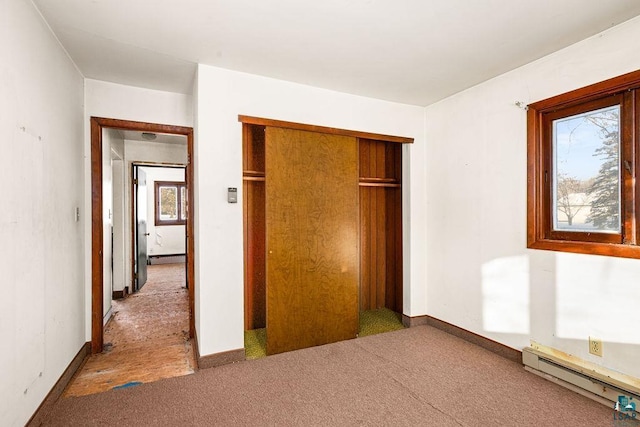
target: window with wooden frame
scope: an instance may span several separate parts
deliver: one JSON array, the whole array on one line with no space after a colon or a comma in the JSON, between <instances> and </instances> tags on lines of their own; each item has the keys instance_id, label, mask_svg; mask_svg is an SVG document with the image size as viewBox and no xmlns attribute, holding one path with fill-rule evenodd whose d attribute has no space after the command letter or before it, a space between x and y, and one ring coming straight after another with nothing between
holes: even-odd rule
<instances>
[{"instance_id":1,"label":"window with wooden frame","mask_svg":"<svg viewBox=\"0 0 640 427\"><path fill-rule=\"evenodd\" d=\"M638 208L640 185L636 181L640 162L638 161L640 128L640 70L545 100L530 104L528 111L528 246L532 248L633 258L640 258L638 226L640 212Z\"/></svg>"},{"instance_id":2,"label":"window with wooden frame","mask_svg":"<svg viewBox=\"0 0 640 427\"><path fill-rule=\"evenodd\" d=\"M185 225L187 217L187 194L185 182L155 181L155 226L176 225Z\"/></svg>"}]
</instances>

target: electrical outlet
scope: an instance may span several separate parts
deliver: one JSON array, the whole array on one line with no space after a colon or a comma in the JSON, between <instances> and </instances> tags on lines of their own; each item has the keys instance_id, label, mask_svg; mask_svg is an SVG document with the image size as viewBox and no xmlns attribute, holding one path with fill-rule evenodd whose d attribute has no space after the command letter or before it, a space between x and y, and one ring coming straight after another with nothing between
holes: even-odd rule
<instances>
[{"instance_id":1,"label":"electrical outlet","mask_svg":"<svg viewBox=\"0 0 640 427\"><path fill-rule=\"evenodd\" d=\"M603 353L602 342L601 340L597 338L589 337L589 353L602 357Z\"/></svg>"}]
</instances>

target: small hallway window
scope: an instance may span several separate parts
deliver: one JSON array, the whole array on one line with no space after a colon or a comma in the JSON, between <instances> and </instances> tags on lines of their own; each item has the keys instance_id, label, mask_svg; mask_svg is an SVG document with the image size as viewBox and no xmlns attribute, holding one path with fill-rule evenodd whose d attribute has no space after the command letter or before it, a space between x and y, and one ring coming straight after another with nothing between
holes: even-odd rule
<instances>
[{"instance_id":1,"label":"small hallway window","mask_svg":"<svg viewBox=\"0 0 640 427\"><path fill-rule=\"evenodd\" d=\"M155 226L172 225L182 225L186 224L187 214L188 210L186 184L183 182L155 181Z\"/></svg>"}]
</instances>

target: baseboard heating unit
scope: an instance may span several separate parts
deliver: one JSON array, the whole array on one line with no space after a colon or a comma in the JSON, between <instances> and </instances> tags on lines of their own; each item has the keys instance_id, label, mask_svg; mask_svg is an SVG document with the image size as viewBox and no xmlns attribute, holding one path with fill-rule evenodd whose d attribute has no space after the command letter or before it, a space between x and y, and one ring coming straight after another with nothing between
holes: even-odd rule
<instances>
[{"instance_id":1,"label":"baseboard heating unit","mask_svg":"<svg viewBox=\"0 0 640 427\"><path fill-rule=\"evenodd\" d=\"M555 382L578 393L611 407L624 411L624 407L620 408L620 401L633 402L640 411L640 379L636 378L607 369L563 352L532 342L530 347L524 348L522 354L525 369L548 380Z\"/></svg>"}]
</instances>

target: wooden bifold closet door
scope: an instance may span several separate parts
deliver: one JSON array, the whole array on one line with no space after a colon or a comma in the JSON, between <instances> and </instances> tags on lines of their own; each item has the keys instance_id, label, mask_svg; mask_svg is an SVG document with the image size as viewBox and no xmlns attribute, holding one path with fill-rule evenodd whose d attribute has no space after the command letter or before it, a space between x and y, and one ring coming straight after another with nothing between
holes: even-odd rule
<instances>
[{"instance_id":1,"label":"wooden bifold closet door","mask_svg":"<svg viewBox=\"0 0 640 427\"><path fill-rule=\"evenodd\" d=\"M266 278L266 304L267 354L273 354L357 337L359 325L358 294L359 290L359 222L358 145L355 137L335 135L272 127L267 127L265 138Z\"/></svg>"}]
</instances>

